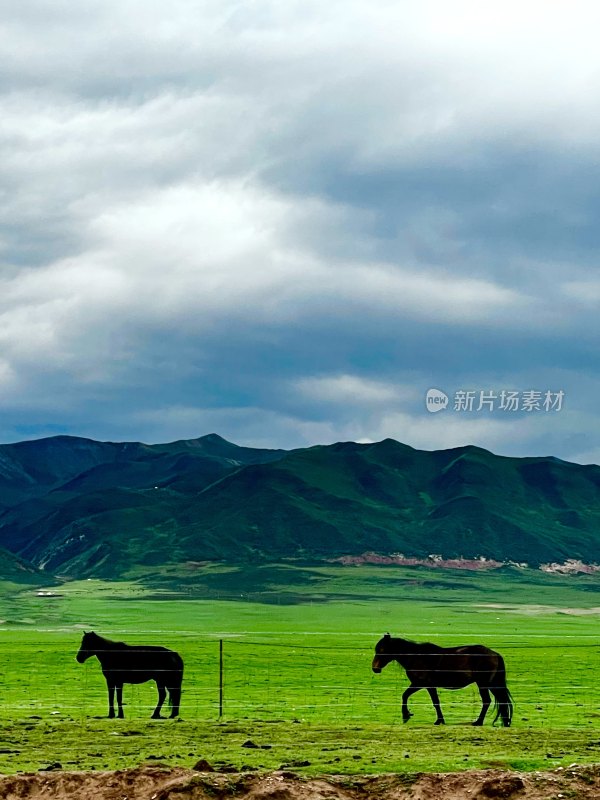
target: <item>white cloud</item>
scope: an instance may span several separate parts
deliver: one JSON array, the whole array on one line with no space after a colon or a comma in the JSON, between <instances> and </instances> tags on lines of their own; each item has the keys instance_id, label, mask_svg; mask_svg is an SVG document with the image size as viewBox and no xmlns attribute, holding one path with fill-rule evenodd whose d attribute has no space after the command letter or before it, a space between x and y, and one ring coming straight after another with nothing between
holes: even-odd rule
<instances>
[{"instance_id":1,"label":"white cloud","mask_svg":"<svg viewBox=\"0 0 600 800\"><path fill-rule=\"evenodd\" d=\"M378 307L382 310L401 312L413 317L435 321L494 324L495 320L501 323L509 319L516 325L528 324L522 315L526 308L533 311L535 304L532 299L522 296L518 291L484 280L463 278L432 269L417 270L372 264L360 266L351 271L347 285L341 291L342 295L350 295L366 306Z\"/></svg>"},{"instance_id":2,"label":"white cloud","mask_svg":"<svg viewBox=\"0 0 600 800\"><path fill-rule=\"evenodd\" d=\"M19 387L19 384L12 365L5 358L0 358L0 396L5 404L9 398L13 398Z\"/></svg>"},{"instance_id":3,"label":"white cloud","mask_svg":"<svg viewBox=\"0 0 600 800\"><path fill-rule=\"evenodd\" d=\"M394 404L414 398L416 394L415 388L411 386L404 386L383 381L366 379L356 375L346 374L337 374L322 376L311 376L295 379L292 383L292 392L300 392L308 401L331 403L338 405L376 406L382 404Z\"/></svg>"},{"instance_id":4,"label":"white cloud","mask_svg":"<svg viewBox=\"0 0 600 800\"><path fill-rule=\"evenodd\" d=\"M577 302L577 304L585 309L596 309L600 304L600 281L596 279L588 279L590 280L567 281L562 284L562 289L568 297Z\"/></svg>"},{"instance_id":5,"label":"white cloud","mask_svg":"<svg viewBox=\"0 0 600 800\"><path fill-rule=\"evenodd\" d=\"M145 330L168 331L174 327L197 335L218 325L247 324L273 326L310 321L313 315L333 312L335 317L348 319L403 315L422 320L492 325L510 320L515 327L528 326L535 317L536 304L514 291L488 281L455 277L435 270L415 272L400 265L339 263L306 248L302 240L304 226L319 225L328 217L337 236L342 236L343 212L310 198L292 200L251 181L197 181L144 193L95 213L79 233L85 246L81 254L43 266L14 273L4 280L0 300L0 342L7 357L28 362L54 363L85 380L103 379L119 366L119 336L125 353L129 353L127 339Z\"/></svg>"},{"instance_id":6,"label":"white cloud","mask_svg":"<svg viewBox=\"0 0 600 800\"><path fill-rule=\"evenodd\" d=\"M254 342L261 357L253 388L245 385L242 413L222 389L223 417L195 411L191 397L157 399L157 406L180 408L173 430L236 419L230 430L259 441L261 423L293 441L402 437L404 425L418 447L472 438L502 448L506 427L493 420L433 422L399 412L396 403L414 403L406 386L389 382L390 369L401 368L414 349L444 365L446 350L457 380L483 359L491 371L549 340L564 364L592 331L589 318L600 296L590 265L571 246L572 257L550 264L541 244L536 258L523 252L539 216L543 242L562 229L566 243L594 249L593 235L584 226L597 218L593 191L578 192L568 168L558 166L554 194L521 178L516 167L542 156L577 166L595 164L600 132L600 52L595 41L600 12L593 3L531 0L486 4L472 0L408 2L353 0L236 3L232 0L110 1L22 0L5 11L0 32L0 90L2 94L0 196L2 272L0 276L0 387L26 393L58 406L75 386L101 387L115 397L156 368L158 386L172 365L152 362L152 348L173 338L172 361L193 355L190 371L203 369L220 341L230 346L224 371L243 371L235 350ZM323 404L354 403L353 415L314 421L273 407L291 388ZM347 340L338 364L306 366L307 355L325 329L332 349ZM278 377L269 357L279 334L290 342L291 359L304 352L304 363ZM523 160L504 175L502 156L508 149ZM510 246L498 254L494 231L501 227ZM273 387L270 405L260 396L263 383ZM369 378L354 367L369 356ZM210 391L218 381L210 371L202 375ZM533 429L515 426L524 442ZM370 409L388 412L372 422ZM403 342L391 342L402 324ZM477 351L484 338L490 353ZM563 202L561 186L573 191Z\"/></svg>"},{"instance_id":7,"label":"white cloud","mask_svg":"<svg viewBox=\"0 0 600 800\"><path fill-rule=\"evenodd\" d=\"M587 465L589 464L600 465L600 447L596 447L591 449L587 449L580 452L576 452L568 459L576 463Z\"/></svg>"},{"instance_id":8,"label":"white cloud","mask_svg":"<svg viewBox=\"0 0 600 800\"><path fill-rule=\"evenodd\" d=\"M85 14L69 5L44 8L24 0L5 19L3 72L15 86L49 86L93 99L104 95L134 99L166 91L192 91L209 96L245 97L248 108L268 105L269 111L263 122L263 133L283 123L300 125L308 107L322 100L322 133L337 127L338 139L358 142L366 160L391 151L429 153L436 139L452 140L462 133L475 138L501 134L595 143L600 117L589 100L598 93L600 59L594 34L600 17L596 4L576 0L568 5L548 0L509 0L501 6L462 0L450 4L442 0L419 3L336 0L326 5L315 2L277 4L267 0L243 8L234 2L195 2L175 0L168 5L130 0L86 3ZM342 127L334 123L350 115L355 125Z\"/></svg>"},{"instance_id":9,"label":"white cloud","mask_svg":"<svg viewBox=\"0 0 600 800\"><path fill-rule=\"evenodd\" d=\"M378 418L371 418L371 428L365 428L365 434L376 441L389 437L410 445L418 449L431 450L445 449L474 444L500 455L517 455L534 454L523 452L523 443L543 439L548 427L558 426L562 423L558 413L551 418L540 413L535 417L526 417L510 418L499 416L479 415L475 413L446 411L434 415L424 412L422 414L399 411L389 411ZM541 453L538 450L535 454L551 455L552 453Z\"/></svg>"}]
</instances>

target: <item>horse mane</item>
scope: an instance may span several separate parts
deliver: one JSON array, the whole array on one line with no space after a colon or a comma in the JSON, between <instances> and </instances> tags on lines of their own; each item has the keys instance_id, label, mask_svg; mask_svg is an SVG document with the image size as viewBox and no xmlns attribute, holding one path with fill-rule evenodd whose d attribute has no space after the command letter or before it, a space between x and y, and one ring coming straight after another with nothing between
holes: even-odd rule
<instances>
[{"instance_id":1,"label":"horse mane","mask_svg":"<svg viewBox=\"0 0 600 800\"><path fill-rule=\"evenodd\" d=\"M438 652L444 650L444 648L437 644L428 642L422 643L416 643L416 645L419 649L420 652Z\"/></svg>"},{"instance_id":2,"label":"horse mane","mask_svg":"<svg viewBox=\"0 0 600 800\"><path fill-rule=\"evenodd\" d=\"M111 649L123 649L128 647L124 642L111 640L96 633L92 631L85 634L87 636L93 636L94 640L98 641L103 644L110 646Z\"/></svg>"},{"instance_id":3,"label":"horse mane","mask_svg":"<svg viewBox=\"0 0 600 800\"><path fill-rule=\"evenodd\" d=\"M444 648L436 644L429 642L418 642L400 637L389 637L388 641L395 646L400 645L409 647L413 652L420 653L436 653L442 651Z\"/></svg>"}]
</instances>

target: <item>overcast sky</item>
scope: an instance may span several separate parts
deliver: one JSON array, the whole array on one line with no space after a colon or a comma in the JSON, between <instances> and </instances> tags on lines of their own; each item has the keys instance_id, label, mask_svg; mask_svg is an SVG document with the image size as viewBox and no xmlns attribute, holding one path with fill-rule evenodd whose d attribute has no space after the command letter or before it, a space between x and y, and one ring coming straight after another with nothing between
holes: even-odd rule
<instances>
[{"instance_id":1,"label":"overcast sky","mask_svg":"<svg viewBox=\"0 0 600 800\"><path fill-rule=\"evenodd\" d=\"M596 2L443 0L169 0L23 0L2 6L0 35L0 442L64 433L113 440L168 441L216 432L240 444L280 447L391 437L426 450L474 443L504 455L552 455L585 463L600 463L599 307L600 303L600 8ZM447 408L431 414L424 399L431 387L449 396ZM521 410L531 391L540 393L539 409ZM461 392L471 392L472 409L460 405ZM509 390L521 405L506 404Z\"/></svg>"}]
</instances>

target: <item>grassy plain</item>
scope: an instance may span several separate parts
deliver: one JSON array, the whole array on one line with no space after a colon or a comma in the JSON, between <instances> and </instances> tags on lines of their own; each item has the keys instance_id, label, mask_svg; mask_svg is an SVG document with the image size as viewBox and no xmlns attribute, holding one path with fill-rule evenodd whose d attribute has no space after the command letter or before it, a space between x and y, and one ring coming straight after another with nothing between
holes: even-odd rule
<instances>
[{"instance_id":1,"label":"grassy plain","mask_svg":"<svg viewBox=\"0 0 600 800\"><path fill-rule=\"evenodd\" d=\"M422 568L290 566L232 568L192 565L176 572L161 571L143 583L73 582L48 588L49 594L8 584L0 595L1 627L0 772L40 768L58 762L66 769L118 768L146 761L190 766L202 757L218 767L274 769L285 764L303 773L447 770L491 766L531 769L549 765L600 762L600 713L599 580L595 576L563 577L516 569L488 573L446 572ZM386 629L397 635L449 645L482 642L500 651L507 661L508 683L517 705L512 729L491 728L491 715L483 729L467 724L479 713L478 693L471 687L458 692L441 691L447 727L433 728L434 712L425 692L410 699L415 716L402 726L398 700L407 680L396 664L375 676L370 669L373 645ZM81 666L74 659L83 628L132 643L160 643L180 651L186 664L181 721L149 721L156 692L152 684L125 687L126 720L106 720L106 686L95 658ZM223 715L219 717L219 640L223 640Z\"/></svg>"}]
</instances>

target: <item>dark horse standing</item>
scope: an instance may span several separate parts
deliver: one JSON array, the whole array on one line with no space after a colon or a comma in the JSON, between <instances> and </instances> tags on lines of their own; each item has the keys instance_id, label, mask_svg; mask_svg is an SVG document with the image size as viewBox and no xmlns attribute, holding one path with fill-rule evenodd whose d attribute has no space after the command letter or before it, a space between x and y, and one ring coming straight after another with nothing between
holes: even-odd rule
<instances>
[{"instance_id":1,"label":"dark horse standing","mask_svg":"<svg viewBox=\"0 0 600 800\"><path fill-rule=\"evenodd\" d=\"M99 659L107 684L109 700L109 718L115 718L114 699L116 689L119 719L124 717L122 699L123 683L137 684L155 680L158 691L158 703L152 715L155 720L161 718L160 712L168 690L171 709L170 718L178 716L179 712L183 674L183 661L179 654L164 647L156 646L134 646L106 639L93 632L85 632L76 659L81 664L94 655Z\"/></svg>"},{"instance_id":2,"label":"dark horse standing","mask_svg":"<svg viewBox=\"0 0 600 800\"><path fill-rule=\"evenodd\" d=\"M513 712L512 698L506 684L505 664L501 655L482 645L445 648L429 643L418 643L386 634L376 645L372 666L373 672L378 673L394 659L404 668L411 683L402 696L402 716L405 723L412 716L407 703L409 697L421 689L427 689L437 714L436 725L445 724L436 688L459 689L473 683L477 684L482 702L482 710L473 725L482 726L491 701L490 693L494 696L496 712L494 723L500 718L504 726L510 726Z\"/></svg>"}]
</instances>

